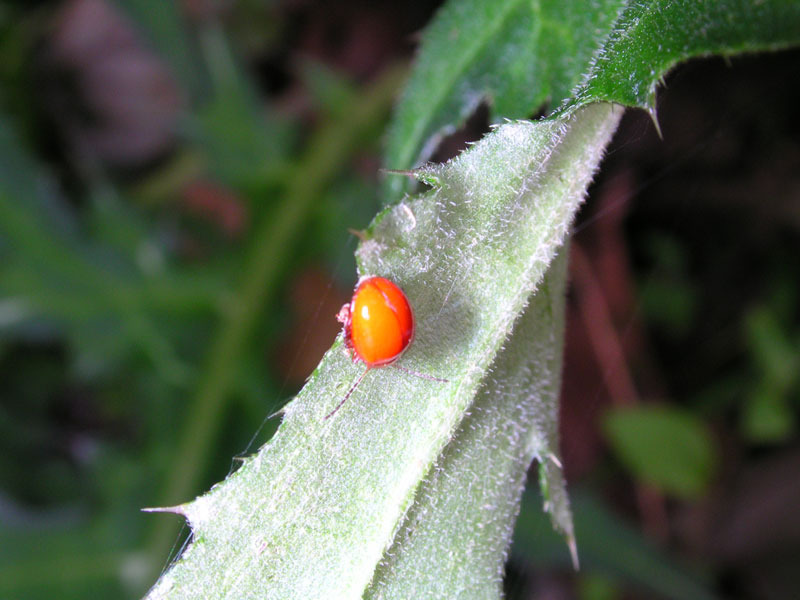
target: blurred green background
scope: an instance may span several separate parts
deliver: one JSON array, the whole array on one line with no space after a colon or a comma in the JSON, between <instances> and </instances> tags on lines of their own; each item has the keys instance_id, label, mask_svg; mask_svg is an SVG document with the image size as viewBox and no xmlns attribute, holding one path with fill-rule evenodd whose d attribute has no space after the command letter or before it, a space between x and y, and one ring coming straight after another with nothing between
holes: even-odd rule
<instances>
[{"instance_id":1,"label":"blurred green background","mask_svg":"<svg viewBox=\"0 0 800 600\"><path fill-rule=\"evenodd\" d=\"M334 316L355 280L353 230L365 227L379 207L380 143L422 29L439 2L392 2L64 0L0 3L0 598L135 598L141 596L188 536L173 515L145 515L139 509L188 501L236 468L236 457L254 451L272 435L279 419L268 419L302 384L338 331ZM663 141L644 114L628 112L575 228L562 406L562 455L574 496L582 572L571 573L565 546L548 528L535 487L526 494L507 576L508 598L791 598L800 593L795 570L800 561L800 449L796 434L800 389L800 116L800 52L692 63L669 75L658 105ZM463 129L444 141L436 159L445 160L487 130L486 109L480 107Z\"/></svg>"}]
</instances>

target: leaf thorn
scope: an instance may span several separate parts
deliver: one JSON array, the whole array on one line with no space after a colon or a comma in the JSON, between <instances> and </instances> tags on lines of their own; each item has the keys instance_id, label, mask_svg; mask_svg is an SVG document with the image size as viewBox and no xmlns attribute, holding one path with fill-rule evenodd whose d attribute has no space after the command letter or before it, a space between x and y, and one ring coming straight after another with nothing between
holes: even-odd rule
<instances>
[{"instance_id":1,"label":"leaf thorn","mask_svg":"<svg viewBox=\"0 0 800 600\"><path fill-rule=\"evenodd\" d=\"M664 140L660 125L658 121L657 112L655 106L651 105L646 109L654 125L657 135L662 142Z\"/></svg>"},{"instance_id":2,"label":"leaf thorn","mask_svg":"<svg viewBox=\"0 0 800 600\"><path fill-rule=\"evenodd\" d=\"M402 175L406 176L410 178L415 178L416 174L414 170L409 170L391 169L381 168L380 171L382 173L396 175Z\"/></svg>"},{"instance_id":3,"label":"leaf thorn","mask_svg":"<svg viewBox=\"0 0 800 600\"><path fill-rule=\"evenodd\" d=\"M362 242L366 242L369 238L367 232L363 230L359 230L352 228L348 228L347 232L358 238Z\"/></svg>"},{"instance_id":4,"label":"leaf thorn","mask_svg":"<svg viewBox=\"0 0 800 600\"><path fill-rule=\"evenodd\" d=\"M177 506L163 507L146 507L141 509L142 512L153 513L171 513L180 515L188 519L188 516L186 512L186 505L175 505Z\"/></svg>"},{"instance_id":5,"label":"leaf thorn","mask_svg":"<svg viewBox=\"0 0 800 600\"><path fill-rule=\"evenodd\" d=\"M576 541L574 535L570 534L567 538L567 543L571 557L573 567L576 572L580 570L580 566L578 553Z\"/></svg>"},{"instance_id":6,"label":"leaf thorn","mask_svg":"<svg viewBox=\"0 0 800 600\"><path fill-rule=\"evenodd\" d=\"M287 405L285 405L280 408L271 414L267 416L266 420L270 420L275 417L278 416L282 416L286 413L287 407Z\"/></svg>"},{"instance_id":7,"label":"leaf thorn","mask_svg":"<svg viewBox=\"0 0 800 600\"><path fill-rule=\"evenodd\" d=\"M553 452L549 453L548 457L560 470L564 470L562 464L560 460Z\"/></svg>"}]
</instances>

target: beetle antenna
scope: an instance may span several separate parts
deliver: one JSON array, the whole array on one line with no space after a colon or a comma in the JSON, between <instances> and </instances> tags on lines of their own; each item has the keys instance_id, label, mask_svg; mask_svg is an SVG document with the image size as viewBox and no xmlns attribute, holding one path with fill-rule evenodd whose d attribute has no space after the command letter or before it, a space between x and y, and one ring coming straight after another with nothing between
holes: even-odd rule
<instances>
[{"instance_id":1,"label":"beetle antenna","mask_svg":"<svg viewBox=\"0 0 800 600\"><path fill-rule=\"evenodd\" d=\"M388 365L405 372L408 374L427 380L445 383L450 381L447 379L439 378L429 375L415 371L409 369L396 364L392 364Z\"/></svg>"},{"instance_id":2,"label":"beetle antenna","mask_svg":"<svg viewBox=\"0 0 800 600\"><path fill-rule=\"evenodd\" d=\"M324 417L324 421L328 419L336 413L348 399L355 389L361 382L370 369L368 366L365 370L347 392L344 397L339 403L329 414Z\"/></svg>"}]
</instances>

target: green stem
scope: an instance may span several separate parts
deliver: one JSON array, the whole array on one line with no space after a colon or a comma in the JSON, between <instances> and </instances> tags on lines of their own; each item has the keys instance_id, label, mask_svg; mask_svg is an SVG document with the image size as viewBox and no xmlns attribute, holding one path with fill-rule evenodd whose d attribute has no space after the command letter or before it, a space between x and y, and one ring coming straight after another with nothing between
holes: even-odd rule
<instances>
[{"instance_id":1,"label":"green stem","mask_svg":"<svg viewBox=\"0 0 800 600\"><path fill-rule=\"evenodd\" d=\"M405 76L405 68L391 68L362 94L363 100L349 112L323 126L310 142L307 152L298 163L297 176L290 180L285 199L276 213L272 212L262 218L254 235L254 242L244 270L242 285L225 315L208 354L205 368L201 370L196 396L191 404L162 499L162 505L167 506L187 501L196 490L200 476L214 441L221 411L252 329L258 317L267 311L274 294L279 270L315 200L334 175L340 171L364 136L384 118L391 106L395 93ZM177 534L179 524L173 519L158 519L148 545L148 556L158 560L167 552Z\"/></svg>"}]
</instances>

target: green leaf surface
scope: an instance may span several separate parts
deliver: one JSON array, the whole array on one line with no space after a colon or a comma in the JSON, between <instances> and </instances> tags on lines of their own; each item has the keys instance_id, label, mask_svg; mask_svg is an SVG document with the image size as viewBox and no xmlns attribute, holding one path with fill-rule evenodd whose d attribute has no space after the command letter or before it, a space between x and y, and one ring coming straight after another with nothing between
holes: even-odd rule
<instances>
[{"instance_id":1,"label":"green leaf surface","mask_svg":"<svg viewBox=\"0 0 800 600\"><path fill-rule=\"evenodd\" d=\"M603 424L605 433L617 456L636 478L653 484L664 492L687 498L697 497L706 490L714 471L717 461L716 452L709 432L701 420L689 413L677 408L657 405L615 409L607 414Z\"/></svg>"},{"instance_id":2,"label":"green leaf surface","mask_svg":"<svg viewBox=\"0 0 800 600\"><path fill-rule=\"evenodd\" d=\"M491 382L482 387L467 415L422 482L391 548L379 565L365 598L447 598L457 589L474 597L497 597L501 595L505 552L510 543L517 509L516 503L524 487L527 467L534 458L539 461L543 479L548 483L553 519L574 550L574 538L564 485L554 454L558 446L557 422L559 379L562 349L564 306L561 292L566 274L566 253L560 253L540 289L518 323L492 371ZM451 552L442 552L442 533L447 535ZM485 473L475 473L475 465L492 465Z\"/></svg>"},{"instance_id":3,"label":"green leaf surface","mask_svg":"<svg viewBox=\"0 0 800 600\"><path fill-rule=\"evenodd\" d=\"M570 109L593 101L602 100L654 110L656 85L667 71L676 64L689 58L714 54L725 55L762 50L775 50L797 44L800 21L800 3L793 0L640 0L626 2L614 24L592 56L589 69L572 97L563 103Z\"/></svg>"},{"instance_id":4,"label":"green leaf surface","mask_svg":"<svg viewBox=\"0 0 800 600\"><path fill-rule=\"evenodd\" d=\"M459 459L452 458L458 490L485 487L485 493L498 493L496 464L513 463L519 470L502 502L490 502L497 528L510 532L525 463L534 455L544 459L555 519L570 536L568 509L555 453L555 395L558 385L558 348L561 296L541 281L565 236L572 218L621 112L608 104L596 104L561 122L508 124L449 164L429 168L423 176L438 183L435 190L380 214L358 253L361 272L389 276L403 288L416 308L418 337L400 362L405 368L449 379L447 383L428 381L391 368L373 370L333 419L324 419L361 372L337 342L295 401L287 406L283 422L274 439L236 473L205 496L177 509L191 521L195 540L180 562L164 576L150 597L198 597L239 598L258 588L263 598L346 598L363 596L374 578L377 597L406 597L419 574L387 560L407 519L430 514L423 502L426 477L435 478L437 464L450 464L449 447L467 412L474 411L476 424L468 427L466 439L494 439L480 459L486 472L475 472L471 462L459 472ZM528 428L515 422L511 414L478 411L474 400L484 385L494 402L505 403L524 413ZM505 542L496 541L492 550L483 550L482 573L491 565L495 587L502 571ZM533 317L534 325L517 319L538 287L531 310L549 315ZM531 344L542 344L542 338L550 341L533 368ZM498 363L500 350L522 346ZM493 372L510 374L505 382L493 382ZM542 327L538 337L530 335L529 327ZM449 514L449 523L465 526ZM472 522L480 520L471 507ZM522 333L517 343L515 324Z\"/></svg>"},{"instance_id":5,"label":"green leaf surface","mask_svg":"<svg viewBox=\"0 0 800 600\"><path fill-rule=\"evenodd\" d=\"M385 166L394 169L408 169L426 161L442 137L457 128L482 100L488 102L493 123L505 119L526 118L543 108L548 112L559 106L558 115L593 101L606 101L655 110L655 86L673 65L690 57L782 48L797 43L800 20L800 4L792 0L650 0L601 0L589 3L583 0L462 0L446 4L424 35L423 45L392 125L385 154ZM398 178L386 181L386 202L398 199L409 186Z\"/></svg>"}]
</instances>

